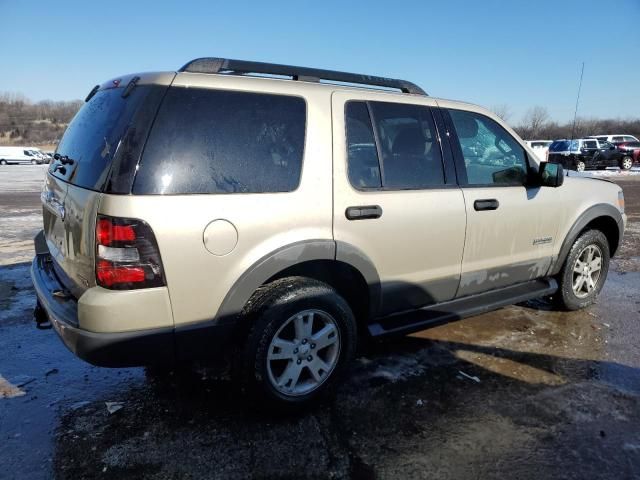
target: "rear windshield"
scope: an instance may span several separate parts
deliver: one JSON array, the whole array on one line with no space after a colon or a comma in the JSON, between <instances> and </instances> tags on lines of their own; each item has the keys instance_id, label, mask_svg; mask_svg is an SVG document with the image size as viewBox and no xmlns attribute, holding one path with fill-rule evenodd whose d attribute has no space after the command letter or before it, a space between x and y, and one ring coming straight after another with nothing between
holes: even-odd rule
<instances>
[{"instance_id":1,"label":"rear windshield","mask_svg":"<svg viewBox=\"0 0 640 480\"><path fill-rule=\"evenodd\" d=\"M549 150L551 152L561 152L573 150L577 150L578 146L577 141L560 140L562 141L555 141L550 145Z\"/></svg>"},{"instance_id":2,"label":"rear windshield","mask_svg":"<svg viewBox=\"0 0 640 480\"><path fill-rule=\"evenodd\" d=\"M133 188L135 194L247 193L288 192L296 189L300 180L305 137L306 103L301 97L232 91L171 87L163 101L146 145Z\"/></svg>"},{"instance_id":3,"label":"rear windshield","mask_svg":"<svg viewBox=\"0 0 640 480\"><path fill-rule=\"evenodd\" d=\"M129 95L123 98L124 88L115 88L98 91L79 111L68 126L55 152L74 162L63 165L60 161L53 162L49 170L56 176L72 184L89 189L114 193L129 193L133 177L133 173L153 116L166 87L142 85L134 88Z\"/></svg>"}]
</instances>

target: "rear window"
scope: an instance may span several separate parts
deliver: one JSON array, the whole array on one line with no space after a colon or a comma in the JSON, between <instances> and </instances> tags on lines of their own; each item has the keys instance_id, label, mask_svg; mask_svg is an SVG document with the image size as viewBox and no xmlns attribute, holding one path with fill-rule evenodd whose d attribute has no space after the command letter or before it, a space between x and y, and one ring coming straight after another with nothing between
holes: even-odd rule
<instances>
[{"instance_id":1,"label":"rear window","mask_svg":"<svg viewBox=\"0 0 640 480\"><path fill-rule=\"evenodd\" d=\"M74 163L62 166L58 161L51 164L50 171L56 176L70 183L84 188L115 193L129 193L135 168L152 119L166 87L146 85L141 85L134 88L129 95L123 98L124 88L115 88L98 91L80 110L70 123L61 140L56 151L60 155L69 157Z\"/></svg>"},{"instance_id":2,"label":"rear window","mask_svg":"<svg viewBox=\"0 0 640 480\"><path fill-rule=\"evenodd\" d=\"M300 182L305 138L306 104L302 98L291 96L190 88L172 87L167 93L150 134L133 187L134 194L257 193L294 191Z\"/></svg>"}]
</instances>

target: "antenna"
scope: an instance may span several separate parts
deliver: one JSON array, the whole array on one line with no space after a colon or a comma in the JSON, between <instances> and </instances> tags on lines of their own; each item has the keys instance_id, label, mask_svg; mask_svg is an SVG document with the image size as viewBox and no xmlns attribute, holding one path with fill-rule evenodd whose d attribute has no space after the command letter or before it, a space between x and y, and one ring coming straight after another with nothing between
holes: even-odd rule
<instances>
[{"instance_id":1,"label":"antenna","mask_svg":"<svg viewBox=\"0 0 640 480\"><path fill-rule=\"evenodd\" d=\"M573 140L574 139L577 114L582 83L583 79L584 69L584 62L582 62L582 65L580 78L578 92L577 96L573 122L572 129L571 140Z\"/></svg>"}]
</instances>

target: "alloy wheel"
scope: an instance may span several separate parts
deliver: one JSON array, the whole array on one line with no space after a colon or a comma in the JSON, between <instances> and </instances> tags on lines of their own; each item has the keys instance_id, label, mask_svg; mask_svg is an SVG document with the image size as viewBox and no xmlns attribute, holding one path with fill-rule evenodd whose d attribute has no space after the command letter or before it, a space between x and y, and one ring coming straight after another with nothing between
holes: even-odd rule
<instances>
[{"instance_id":1,"label":"alloy wheel","mask_svg":"<svg viewBox=\"0 0 640 480\"><path fill-rule=\"evenodd\" d=\"M591 294L597 287L601 272L603 255L601 250L596 244L590 244L585 247L578 256L574 264L573 271L573 279L572 286L574 294L579 298L584 298Z\"/></svg>"},{"instance_id":2,"label":"alloy wheel","mask_svg":"<svg viewBox=\"0 0 640 480\"><path fill-rule=\"evenodd\" d=\"M577 171L582 172L585 170L586 166L584 162L580 161L579 161L576 166Z\"/></svg>"},{"instance_id":3,"label":"alloy wheel","mask_svg":"<svg viewBox=\"0 0 640 480\"><path fill-rule=\"evenodd\" d=\"M633 165L633 160L629 157L624 157L622 161L622 169L627 170L631 169Z\"/></svg>"},{"instance_id":4,"label":"alloy wheel","mask_svg":"<svg viewBox=\"0 0 640 480\"><path fill-rule=\"evenodd\" d=\"M270 343L267 354L267 373L271 384L279 393L289 396L297 396L309 394L322 385L329 377L339 360L341 344L339 328L334 318L326 312L319 310L304 310L290 317L275 333Z\"/></svg>"}]
</instances>

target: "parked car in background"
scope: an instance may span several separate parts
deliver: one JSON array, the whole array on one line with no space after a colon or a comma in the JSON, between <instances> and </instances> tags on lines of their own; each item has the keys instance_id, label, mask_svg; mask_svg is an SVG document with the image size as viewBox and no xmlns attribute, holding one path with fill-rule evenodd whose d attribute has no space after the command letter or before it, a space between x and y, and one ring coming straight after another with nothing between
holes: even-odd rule
<instances>
[{"instance_id":1,"label":"parked car in background","mask_svg":"<svg viewBox=\"0 0 640 480\"><path fill-rule=\"evenodd\" d=\"M636 164L640 163L640 141L635 141L631 142L624 142L617 145L617 148L624 153L631 157L632 163Z\"/></svg>"},{"instance_id":2,"label":"parked car in background","mask_svg":"<svg viewBox=\"0 0 640 480\"><path fill-rule=\"evenodd\" d=\"M44 158L35 150L31 147L15 147L0 147L0 165L15 164L40 164L45 163Z\"/></svg>"},{"instance_id":3,"label":"parked car in background","mask_svg":"<svg viewBox=\"0 0 640 480\"><path fill-rule=\"evenodd\" d=\"M591 136L587 138L594 138L601 142L608 142L613 144L617 144L625 142L637 142L639 141L635 136L623 134L614 134L610 135L601 135Z\"/></svg>"},{"instance_id":4,"label":"parked car in background","mask_svg":"<svg viewBox=\"0 0 640 480\"><path fill-rule=\"evenodd\" d=\"M552 140L526 140L525 142L528 146L532 148L537 157L542 161L546 161L547 154L550 146L553 142Z\"/></svg>"},{"instance_id":5,"label":"parked car in background","mask_svg":"<svg viewBox=\"0 0 640 480\"><path fill-rule=\"evenodd\" d=\"M571 140L564 139L554 141L549 148L548 160L549 162L562 164L565 169L571 169L579 171L583 171L589 169L605 169L608 167L619 167L624 170L630 169L633 163L630 157L625 153L616 148L616 146L608 142L601 142L594 138L586 138Z\"/></svg>"}]
</instances>

